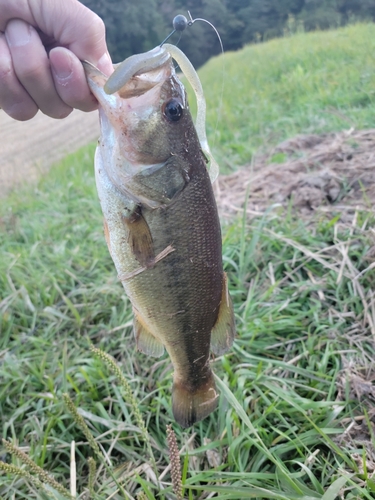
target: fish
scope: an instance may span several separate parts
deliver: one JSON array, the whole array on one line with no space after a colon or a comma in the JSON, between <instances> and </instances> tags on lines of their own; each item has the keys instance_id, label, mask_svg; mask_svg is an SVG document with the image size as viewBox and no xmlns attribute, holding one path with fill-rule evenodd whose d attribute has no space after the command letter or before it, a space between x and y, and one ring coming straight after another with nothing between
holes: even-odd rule
<instances>
[{"instance_id":1,"label":"fish","mask_svg":"<svg viewBox=\"0 0 375 500\"><path fill-rule=\"evenodd\" d=\"M119 277L132 304L134 337L138 350L150 356L159 357L167 350L173 366L172 408L174 420L186 429L206 417L217 408L219 396L210 364L210 350L218 357L231 347L235 334L235 322L232 302L229 294L227 277L223 270L221 228L207 162L211 156L206 143L205 132L198 134L190 112L185 88L176 74L172 55L165 47L158 47L148 52L132 56L116 67L114 72L109 78L88 62L83 62L89 87L99 103L100 126L101 132L95 155L95 176L99 198L104 218L105 239Z\"/></svg>"}]
</instances>

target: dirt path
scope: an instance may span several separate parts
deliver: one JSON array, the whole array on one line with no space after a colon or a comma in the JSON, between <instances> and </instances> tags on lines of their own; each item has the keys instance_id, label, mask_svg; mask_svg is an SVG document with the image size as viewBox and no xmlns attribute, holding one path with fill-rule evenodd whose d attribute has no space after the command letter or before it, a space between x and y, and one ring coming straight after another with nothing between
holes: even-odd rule
<instances>
[{"instance_id":1,"label":"dirt path","mask_svg":"<svg viewBox=\"0 0 375 500\"><path fill-rule=\"evenodd\" d=\"M98 112L86 113L75 110L70 116L62 120L56 120L39 113L31 120L24 122L20 122L13 119L0 110L0 198L13 189L16 189L18 185L33 183L50 168L53 164L61 159L67 154L73 152L90 141L96 139L99 135Z\"/></svg>"}]
</instances>

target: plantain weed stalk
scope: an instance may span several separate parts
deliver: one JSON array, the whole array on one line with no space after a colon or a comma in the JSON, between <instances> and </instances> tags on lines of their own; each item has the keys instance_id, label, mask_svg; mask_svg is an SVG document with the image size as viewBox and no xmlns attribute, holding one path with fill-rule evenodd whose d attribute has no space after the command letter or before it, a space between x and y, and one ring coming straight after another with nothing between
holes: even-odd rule
<instances>
[{"instance_id":1,"label":"plantain weed stalk","mask_svg":"<svg viewBox=\"0 0 375 500\"><path fill-rule=\"evenodd\" d=\"M179 451L176 437L175 433L171 425L167 425L166 428L167 437L167 441L169 452L171 468L171 475L173 490L178 500L183 500L182 489L182 485L181 468Z\"/></svg>"},{"instance_id":2,"label":"plantain weed stalk","mask_svg":"<svg viewBox=\"0 0 375 500\"><path fill-rule=\"evenodd\" d=\"M94 489L96 470L96 463L94 458L89 456L88 461L89 471L88 482L88 486L90 497L93 498L95 494Z\"/></svg>"},{"instance_id":3,"label":"plantain weed stalk","mask_svg":"<svg viewBox=\"0 0 375 500\"><path fill-rule=\"evenodd\" d=\"M10 442L2 438L2 442L6 451L10 453L14 457L18 459L30 469L35 475L17 466L0 462L0 470L8 474L24 477L24 478L29 480L39 489L46 490L46 486L47 484L63 496L71 500L74 498L66 488L56 481L54 477L49 474L40 467L27 455L16 446ZM48 489L49 496L54 494Z\"/></svg>"},{"instance_id":4,"label":"plantain weed stalk","mask_svg":"<svg viewBox=\"0 0 375 500\"><path fill-rule=\"evenodd\" d=\"M79 413L73 402L66 392L63 396L64 402L67 408L71 414L74 420L77 425L82 431L86 438L90 446L99 460L104 460L104 457L100 449L86 423L83 418Z\"/></svg>"},{"instance_id":5,"label":"plantain weed stalk","mask_svg":"<svg viewBox=\"0 0 375 500\"><path fill-rule=\"evenodd\" d=\"M146 445L151 463L155 474L158 475L157 470L156 463L151 444L150 436L145 424L137 403L130 386L123 374L120 368L112 356L97 348L91 345L90 348L91 352L95 354L107 367L116 377L125 394L126 399L129 403L133 411L135 419Z\"/></svg>"}]
</instances>

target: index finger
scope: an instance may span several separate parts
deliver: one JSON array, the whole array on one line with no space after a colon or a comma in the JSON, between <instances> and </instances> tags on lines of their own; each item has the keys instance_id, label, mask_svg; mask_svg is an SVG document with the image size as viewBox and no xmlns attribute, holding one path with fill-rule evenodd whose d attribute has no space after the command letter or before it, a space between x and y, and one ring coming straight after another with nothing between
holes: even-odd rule
<instances>
[{"instance_id":1,"label":"index finger","mask_svg":"<svg viewBox=\"0 0 375 500\"><path fill-rule=\"evenodd\" d=\"M15 18L22 19L52 38L61 46L69 49L81 60L88 60L98 67L106 74L110 74L113 70L108 53L105 40L105 26L100 17L76 0L55 1L51 0L17 0L16 2L7 0L0 0L0 31L4 31L9 20Z\"/></svg>"}]
</instances>

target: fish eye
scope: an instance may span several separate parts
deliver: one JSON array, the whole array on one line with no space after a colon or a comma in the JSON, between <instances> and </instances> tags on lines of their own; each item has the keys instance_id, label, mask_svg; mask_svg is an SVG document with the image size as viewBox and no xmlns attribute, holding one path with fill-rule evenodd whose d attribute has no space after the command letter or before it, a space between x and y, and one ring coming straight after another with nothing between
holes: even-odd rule
<instances>
[{"instance_id":1,"label":"fish eye","mask_svg":"<svg viewBox=\"0 0 375 500\"><path fill-rule=\"evenodd\" d=\"M183 108L180 102L176 99L172 99L166 103L164 107L164 114L169 121L173 122L177 122L182 116L183 112Z\"/></svg>"}]
</instances>

